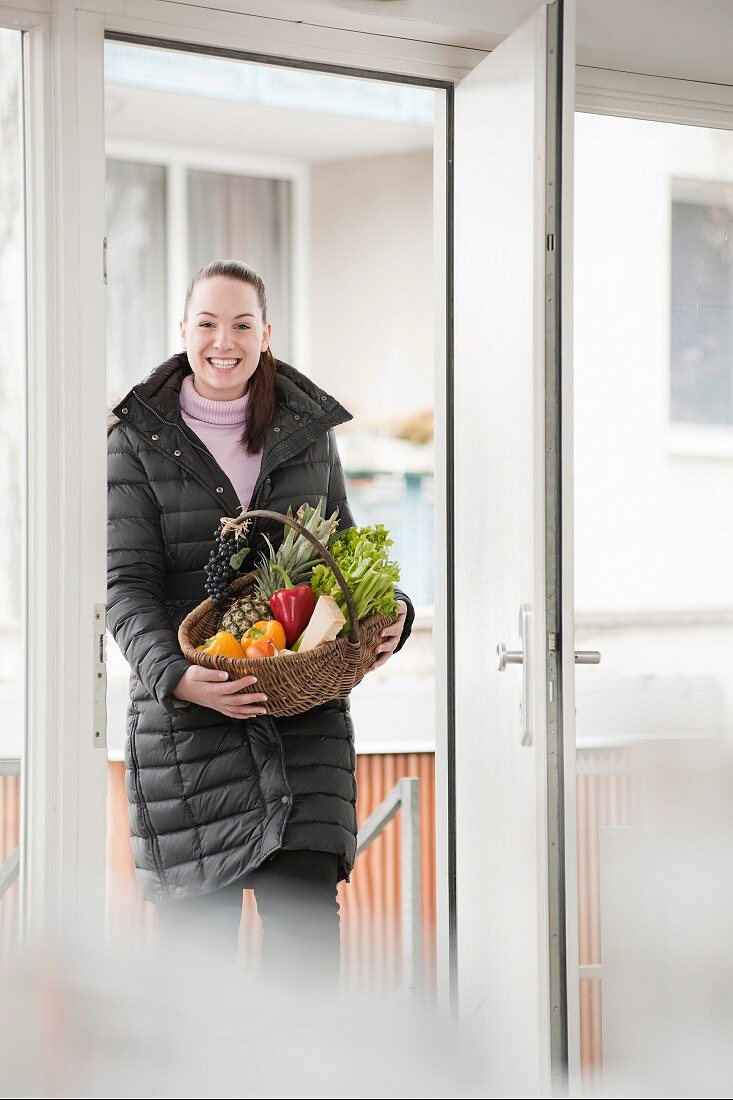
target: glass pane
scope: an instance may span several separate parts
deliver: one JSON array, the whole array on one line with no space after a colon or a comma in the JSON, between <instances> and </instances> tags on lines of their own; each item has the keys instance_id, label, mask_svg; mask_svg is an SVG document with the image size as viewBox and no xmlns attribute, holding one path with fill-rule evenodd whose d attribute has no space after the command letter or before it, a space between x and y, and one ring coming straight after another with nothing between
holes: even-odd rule
<instances>
[{"instance_id":1,"label":"glass pane","mask_svg":"<svg viewBox=\"0 0 733 1100\"><path fill-rule=\"evenodd\" d=\"M17 941L19 908L20 774L26 738L25 682L26 616L26 449L27 441L26 364L27 360L26 327L22 121L22 33L0 28L0 146L3 151L3 170L0 174L0 316L6 319L0 353L0 468L3 472L3 491L0 495L0 528L4 532L0 544L0 956L4 961Z\"/></svg>"},{"instance_id":2,"label":"glass pane","mask_svg":"<svg viewBox=\"0 0 733 1100\"><path fill-rule=\"evenodd\" d=\"M672 201L671 320L671 414L674 421L733 425L733 187L723 188L718 202L708 200L709 184L693 181L686 186L686 201Z\"/></svg>"},{"instance_id":3,"label":"glass pane","mask_svg":"<svg viewBox=\"0 0 733 1100\"><path fill-rule=\"evenodd\" d=\"M351 472L347 474L347 489L349 501L358 525L384 524L389 530L395 544L390 549L390 556L400 564L400 588L409 593L414 603L423 607L434 607L433 531L434 521L433 492L433 473L397 472L383 474L363 474Z\"/></svg>"},{"instance_id":4,"label":"glass pane","mask_svg":"<svg viewBox=\"0 0 733 1100\"><path fill-rule=\"evenodd\" d=\"M661 1065L681 1095L705 1095L704 1074L715 1069L690 1031L717 1043L724 997L722 986L733 906L728 895L733 838L730 797L733 720L733 524L729 515L733 484L730 201L733 178L733 135L728 131L578 113L575 132L574 377L576 649L601 651L601 664L576 667L578 878L581 980L581 1057L587 1089L604 1095L659 1094ZM671 426L681 419L698 422L698 447L681 454L672 444ZM713 429L729 446L710 462L705 433ZM613 211L612 233L607 218L598 211Z\"/></svg>"},{"instance_id":5,"label":"glass pane","mask_svg":"<svg viewBox=\"0 0 733 1100\"><path fill-rule=\"evenodd\" d=\"M267 288L268 318L277 334L277 357L291 363L291 273L292 257L291 200L292 185L289 180L256 178L190 170L188 174L188 215L189 253L191 274L214 259L236 258L248 263L261 275Z\"/></svg>"},{"instance_id":6,"label":"glass pane","mask_svg":"<svg viewBox=\"0 0 733 1100\"><path fill-rule=\"evenodd\" d=\"M107 238L107 374L110 405L114 405L140 378L140 364L154 364L163 361L170 353L167 346L166 287L167 270L166 247L166 168L153 164L126 162L107 158L106 198Z\"/></svg>"}]
</instances>

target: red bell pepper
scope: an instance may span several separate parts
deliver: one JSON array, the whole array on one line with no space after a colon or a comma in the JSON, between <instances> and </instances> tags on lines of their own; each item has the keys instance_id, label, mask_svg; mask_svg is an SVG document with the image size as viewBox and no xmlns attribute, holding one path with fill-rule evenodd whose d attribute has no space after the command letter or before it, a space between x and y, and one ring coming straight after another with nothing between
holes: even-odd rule
<instances>
[{"instance_id":1,"label":"red bell pepper","mask_svg":"<svg viewBox=\"0 0 733 1100\"><path fill-rule=\"evenodd\" d=\"M272 568L281 574L285 581L285 587L275 591L269 600L269 604L274 616L284 629L287 646L291 646L304 631L315 609L316 599L311 587L307 584L293 585L288 576L281 567L273 565Z\"/></svg>"}]
</instances>

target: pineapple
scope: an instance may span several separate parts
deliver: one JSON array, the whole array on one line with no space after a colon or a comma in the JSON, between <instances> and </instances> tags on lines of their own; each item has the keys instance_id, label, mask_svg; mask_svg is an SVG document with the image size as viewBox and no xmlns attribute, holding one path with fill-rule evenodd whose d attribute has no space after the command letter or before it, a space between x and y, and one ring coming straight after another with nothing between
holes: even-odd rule
<instances>
[{"instance_id":1,"label":"pineapple","mask_svg":"<svg viewBox=\"0 0 733 1100\"><path fill-rule=\"evenodd\" d=\"M223 615L220 624L220 629L229 631L239 640L244 633L258 621L273 618L272 613L267 602L259 599L255 596L249 595L234 601L230 607Z\"/></svg>"},{"instance_id":2,"label":"pineapple","mask_svg":"<svg viewBox=\"0 0 733 1100\"><path fill-rule=\"evenodd\" d=\"M285 535L276 553L268 537L264 536L270 549L269 558L262 554L257 569L256 590L258 597L268 602L273 593L284 586L283 571L293 585L309 582L314 565L323 560L318 549L300 533L290 526L286 526ZM322 496L316 508L304 503L298 510L295 517L320 543L326 544L337 527L338 508L329 519L325 519L321 512L324 502ZM292 519L292 510L289 506L287 516Z\"/></svg>"},{"instance_id":3,"label":"pineapple","mask_svg":"<svg viewBox=\"0 0 733 1100\"><path fill-rule=\"evenodd\" d=\"M322 560L318 550L301 534L287 525L285 537L276 553L268 537L264 535L269 547L269 556L262 554L257 568L254 592L235 601L222 617L221 629L228 630L238 638L257 621L274 618L268 603L272 594L284 584L283 578L277 567L285 572L293 585L309 582L313 566ZM324 502L321 497L316 509L306 503L299 508L295 518L325 545L337 527L338 508L329 519L325 519L321 512ZM292 519L292 510L289 506L287 514Z\"/></svg>"}]
</instances>

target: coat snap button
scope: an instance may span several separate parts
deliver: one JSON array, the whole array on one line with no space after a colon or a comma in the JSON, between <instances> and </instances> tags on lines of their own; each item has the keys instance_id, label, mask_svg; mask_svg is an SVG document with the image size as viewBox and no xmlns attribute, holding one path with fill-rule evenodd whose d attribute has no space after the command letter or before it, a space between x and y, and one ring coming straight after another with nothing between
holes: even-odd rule
<instances>
[{"instance_id":1,"label":"coat snap button","mask_svg":"<svg viewBox=\"0 0 733 1100\"><path fill-rule=\"evenodd\" d=\"M152 440L154 441L158 441L159 439L159 435L155 434L154 433L151 437Z\"/></svg>"},{"instance_id":2,"label":"coat snap button","mask_svg":"<svg viewBox=\"0 0 733 1100\"><path fill-rule=\"evenodd\" d=\"M296 414L294 414L294 418L295 420L299 420L300 419L300 415Z\"/></svg>"},{"instance_id":3,"label":"coat snap button","mask_svg":"<svg viewBox=\"0 0 733 1100\"><path fill-rule=\"evenodd\" d=\"M217 493L223 493L224 491L223 487L217 487L216 490Z\"/></svg>"},{"instance_id":4,"label":"coat snap button","mask_svg":"<svg viewBox=\"0 0 733 1100\"><path fill-rule=\"evenodd\" d=\"M180 450L175 450L174 453L175 456L180 457L182 453Z\"/></svg>"},{"instance_id":5,"label":"coat snap button","mask_svg":"<svg viewBox=\"0 0 733 1100\"><path fill-rule=\"evenodd\" d=\"M327 401L327 397L328 396L324 395L321 398L322 403Z\"/></svg>"},{"instance_id":6,"label":"coat snap button","mask_svg":"<svg viewBox=\"0 0 733 1100\"><path fill-rule=\"evenodd\" d=\"M281 429L279 427L275 427L274 430L275 432L279 432Z\"/></svg>"},{"instance_id":7,"label":"coat snap button","mask_svg":"<svg viewBox=\"0 0 733 1100\"><path fill-rule=\"evenodd\" d=\"M268 476L266 479L266 481L269 485L272 479Z\"/></svg>"},{"instance_id":8,"label":"coat snap button","mask_svg":"<svg viewBox=\"0 0 733 1100\"><path fill-rule=\"evenodd\" d=\"M123 414L127 414L128 413L128 409L125 407L124 406L121 410L121 411Z\"/></svg>"},{"instance_id":9,"label":"coat snap button","mask_svg":"<svg viewBox=\"0 0 733 1100\"><path fill-rule=\"evenodd\" d=\"M285 795L283 795L281 800L283 804L287 804L289 801L289 796Z\"/></svg>"}]
</instances>

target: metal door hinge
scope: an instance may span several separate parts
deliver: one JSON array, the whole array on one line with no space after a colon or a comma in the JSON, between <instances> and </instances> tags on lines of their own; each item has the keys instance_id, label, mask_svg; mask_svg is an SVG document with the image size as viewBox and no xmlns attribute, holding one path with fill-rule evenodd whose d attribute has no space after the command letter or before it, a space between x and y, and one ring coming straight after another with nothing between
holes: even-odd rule
<instances>
[{"instance_id":1,"label":"metal door hinge","mask_svg":"<svg viewBox=\"0 0 733 1100\"><path fill-rule=\"evenodd\" d=\"M93 742L96 747L107 749L106 728L107 723L106 708L106 690L107 686L106 665L106 605L102 603L95 603L93 613Z\"/></svg>"},{"instance_id":2,"label":"metal door hinge","mask_svg":"<svg viewBox=\"0 0 733 1100\"><path fill-rule=\"evenodd\" d=\"M105 236L103 240L103 276L105 284L107 284L107 237Z\"/></svg>"}]
</instances>

